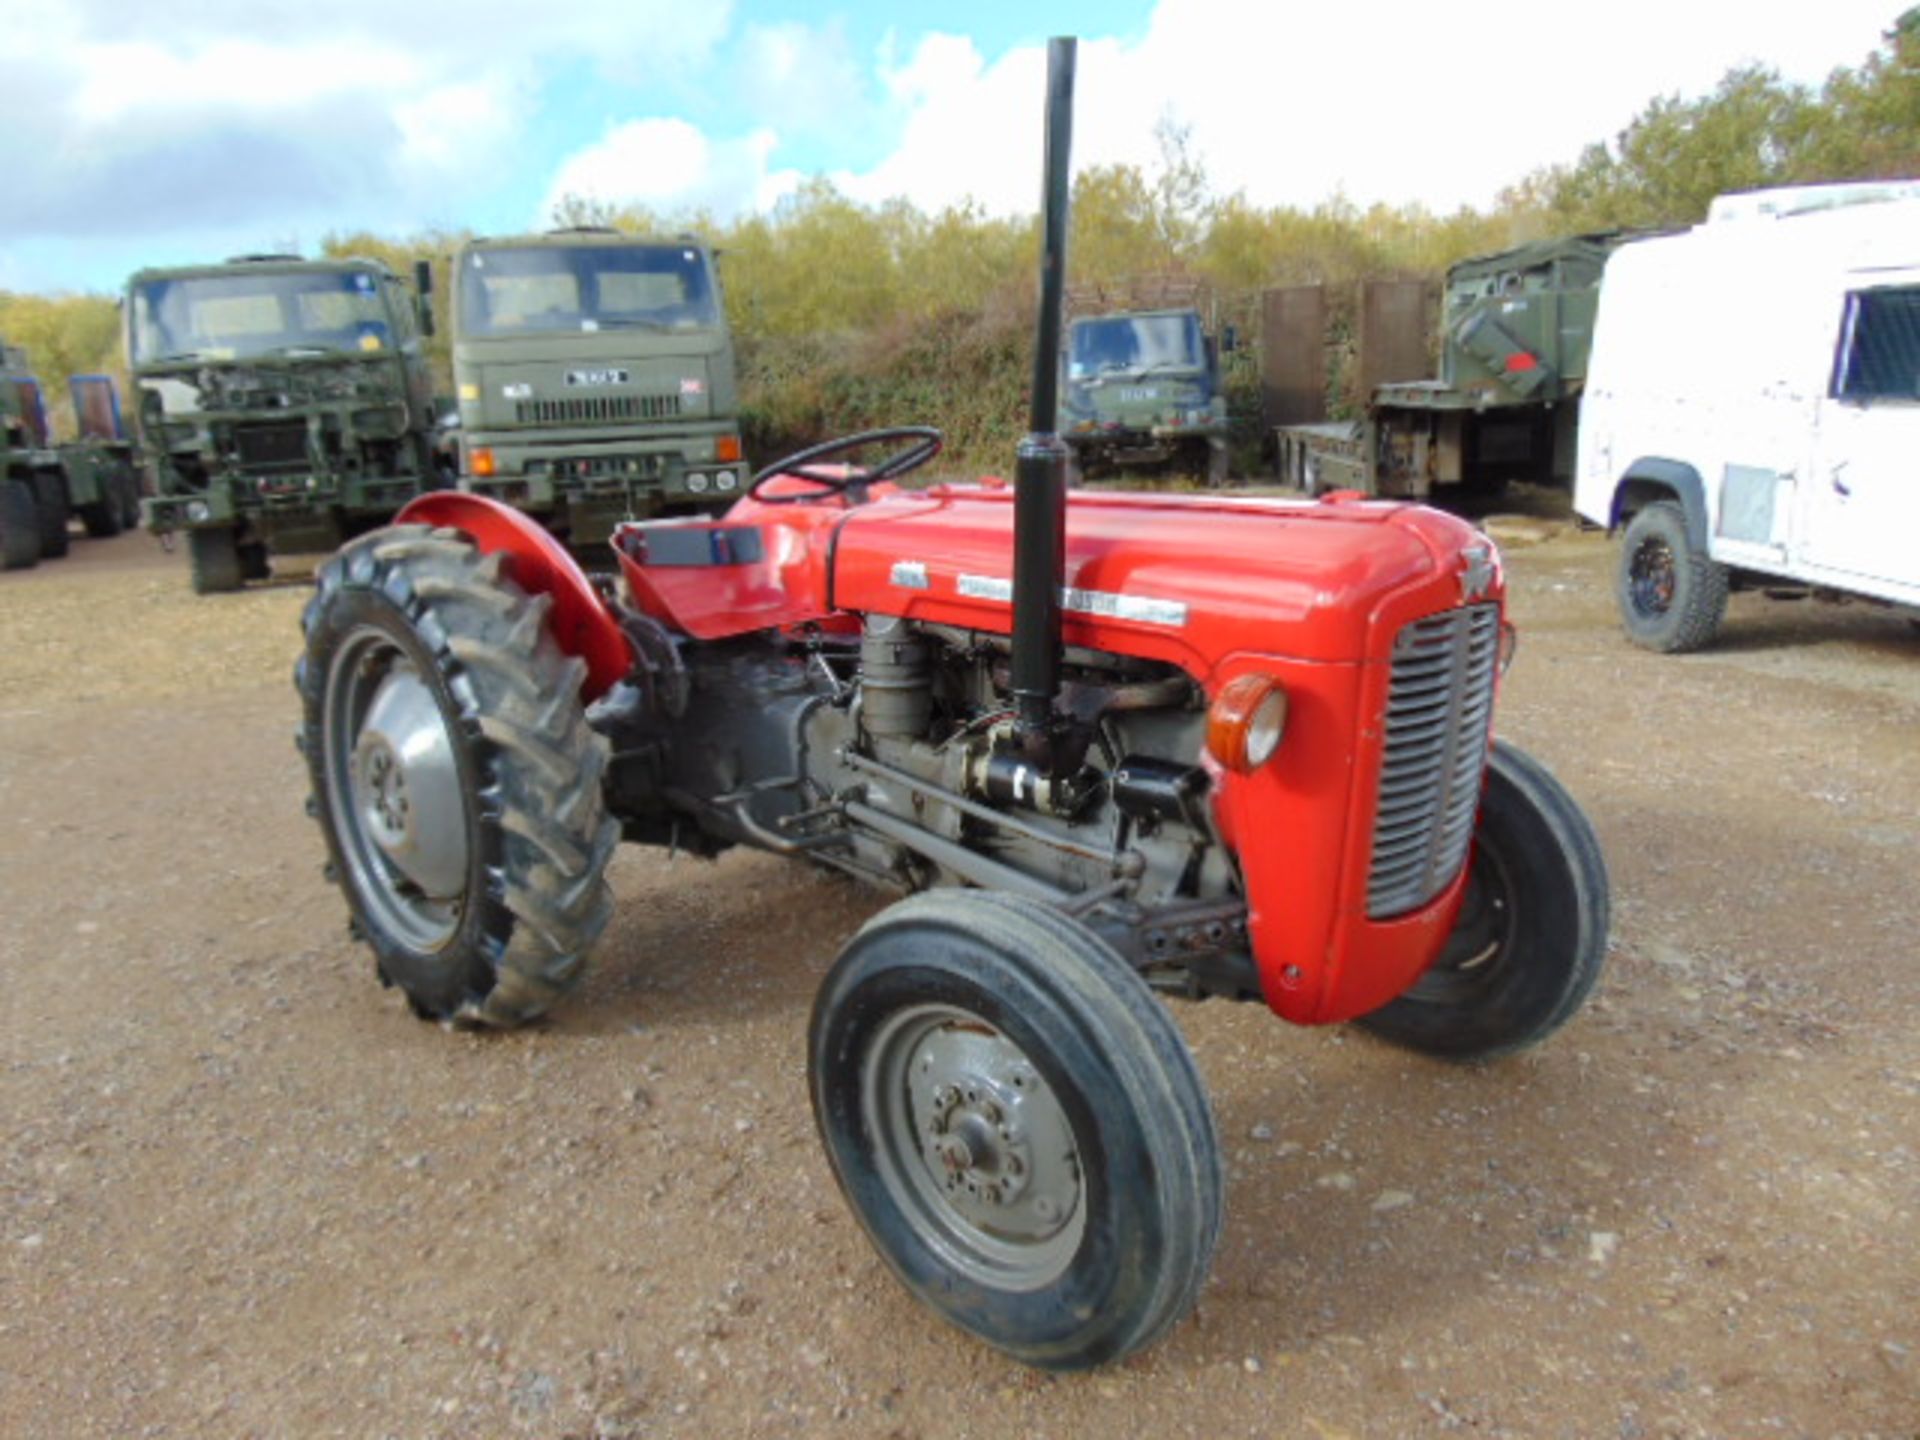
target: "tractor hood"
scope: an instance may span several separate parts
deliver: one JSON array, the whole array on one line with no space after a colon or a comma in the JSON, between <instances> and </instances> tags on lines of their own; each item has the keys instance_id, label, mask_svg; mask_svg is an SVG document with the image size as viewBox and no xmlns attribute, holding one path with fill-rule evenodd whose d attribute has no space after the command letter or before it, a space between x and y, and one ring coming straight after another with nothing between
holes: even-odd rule
<instances>
[{"instance_id":1,"label":"tractor hood","mask_svg":"<svg viewBox=\"0 0 1920 1440\"><path fill-rule=\"evenodd\" d=\"M1386 603L1423 582L1451 585L1455 605L1467 549L1491 555L1491 544L1463 522L1423 508L1394 504L1205 498L1075 492L1068 503L1064 604L1067 642L1107 649L1185 651L1202 675L1226 655L1250 651L1327 662L1357 661L1369 654L1368 633ZM1011 625L1012 490L942 488L916 496L900 496L855 510L841 529L834 570L834 605L1005 632Z\"/></svg>"},{"instance_id":2,"label":"tractor hood","mask_svg":"<svg viewBox=\"0 0 1920 1440\"><path fill-rule=\"evenodd\" d=\"M607 332L462 340L457 358L462 426L469 431L546 427L615 426L727 418L737 410L730 345L722 330L654 331L632 329Z\"/></svg>"},{"instance_id":3,"label":"tractor hood","mask_svg":"<svg viewBox=\"0 0 1920 1440\"><path fill-rule=\"evenodd\" d=\"M1068 505L1064 607L1066 644L1166 659L1204 678L1235 654L1264 654L1322 663L1353 663L1381 655L1376 629L1503 593L1497 554L1491 542L1464 522L1425 507L1341 498L1318 501L1077 492ZM1011 487L996 483L893 493L847 510L829 502L769 506L743 499L722 522L671 521L625 526L615 540L638 602L659 619L702 640L826 618L837 612L877 613L1001 634L1010 633L1014 510Z\"/></svg>"}]
</instances>

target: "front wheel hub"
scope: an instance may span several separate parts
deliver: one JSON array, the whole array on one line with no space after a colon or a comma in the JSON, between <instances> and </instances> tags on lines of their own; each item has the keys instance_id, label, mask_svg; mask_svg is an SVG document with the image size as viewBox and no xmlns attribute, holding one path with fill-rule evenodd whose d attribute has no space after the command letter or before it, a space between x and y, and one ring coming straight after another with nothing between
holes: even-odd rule
<instances>
[{"instance_id":1,"label":"front wheel hub","mask_svg":"<svg viewBox=\"0 0 1920 1440\"><path fill-rule=\"evenodd\" d=\"M927 1005L902 1013L883 1027L871 1050L863 1105L881 1147L881 1173L917 1230L961 1272L1013 1290L1037 1288L1061 1273L1076 1249L1085 1224L1084 1184L1075 1137L1061 1102L1022 1050L1011 1039L963 1010Z\"/></svg>"}]
</instances>

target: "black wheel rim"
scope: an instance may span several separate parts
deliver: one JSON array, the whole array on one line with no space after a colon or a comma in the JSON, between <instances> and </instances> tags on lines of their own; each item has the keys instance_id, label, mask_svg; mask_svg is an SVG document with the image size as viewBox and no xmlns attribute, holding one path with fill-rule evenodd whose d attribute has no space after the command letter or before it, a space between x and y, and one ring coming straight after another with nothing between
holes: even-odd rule
<instances>
[{"instance_id":1,"label":"black wheel rim","mask_svg":"<svg viewBox=\"0 0 1920 1440\"><path fill-rule=\"evenodd\" d=\"M1497 848L1477 841L1460 912L1442 955L1406 995L1412 1000L1451 1007L1472 1006L1498 986L1513 950L1513 940L1519 916L1519 896L1506 861Z\"/></svg>"},{"instance_id":2,"label":"black wheel rim","mask_svg":"<svg viewBox=\"0 0 1920 1440\"><path fill-rule=\"evenodd\" d=\"M1629 565L1628 584L1629 597L1636 612L1649 617L1664 615L1672 606L1677 580L1677 566L1672 549L1664 539L1651 537L1642 541L1633 552Z\"/></svg>"}]
</instances>

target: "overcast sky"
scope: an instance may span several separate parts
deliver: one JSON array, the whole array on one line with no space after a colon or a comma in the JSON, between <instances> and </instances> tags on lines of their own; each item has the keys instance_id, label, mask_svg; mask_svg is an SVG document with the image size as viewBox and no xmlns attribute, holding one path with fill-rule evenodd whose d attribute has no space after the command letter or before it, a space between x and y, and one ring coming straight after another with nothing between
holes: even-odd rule
<instances>
[{"instance_id":1,"label":"overcast sky","mask_svg":"<svg viewBox=\"0 0 1920 1440\"><path fill-rule=\"evenodd\" d=\"M505 233L546 225L554 199L568 193L727 216L775 204L807 175L826 174L863 201L903 195L930 209L971 197L997 212L1029 211L1037 201L1044 36L1082 36L1075 161L1153 163L1160 116L1185 124L1217 190L1265 204L1311 204L1338 192L1359 203L1487 204L1501 186L1617 131L1657 93L1703 94L1731 66L1755 60L1810 82L1868 55L1904 0L1723 8L1651 0L1523 5L1195 0L810 6L759 0L570 0L557 4L421 0L0 0L0 289L113 291L132 268L315 243L329 231L368 228L397 235L433 226Z\"/></svg>"}]
</instances>

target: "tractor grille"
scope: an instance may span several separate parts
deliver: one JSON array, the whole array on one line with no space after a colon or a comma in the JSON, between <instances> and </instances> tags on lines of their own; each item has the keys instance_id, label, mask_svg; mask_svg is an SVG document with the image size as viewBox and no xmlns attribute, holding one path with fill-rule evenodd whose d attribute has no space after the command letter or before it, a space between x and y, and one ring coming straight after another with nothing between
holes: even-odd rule
<instances>
[{"instance_id":1,"label":"tractor grille","mask_svg":"<svg viewBox=\"0 0 1920 1440\"><path fill-rule=\"evenodd\" d=\"M266 424L244 424L236 426L234 432L235 448L241 465L248 470L273 472L308 468L307 429L304 420Z\"/></svg>"},{"instance_id":2,"label":"tractor grille","mask_svg":"<svg viewBox=\"0 0 1920 1440\"><path fill-rule=\"evenodd\" d=\"M1488 747L1500 634L1500 607L1486 604L1446 612L1407 625L1396 638L1386 716L1386 736L1369 880L1368 916L1376 921L1407 913L1429 902L1453 880L1464 860L1474 827Z\"/></svg>"},{"instance_id":3,"label":"tractor grille","mask_svg":"<svg viewBox=\"0 0 1920 1440\"><path fill-rule=\"evenodd\" d=\"M534 400L517 402L515 419L522 424L545 424L665 419L678 417L682 412L681 397L677 394L617 395L551 400Z\"/></svg>"}]
</instances>

